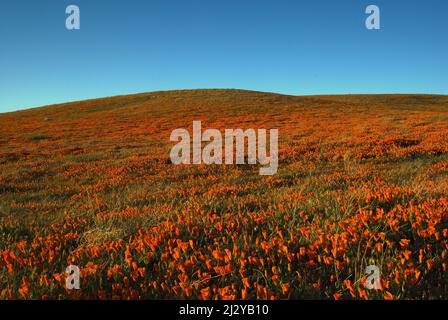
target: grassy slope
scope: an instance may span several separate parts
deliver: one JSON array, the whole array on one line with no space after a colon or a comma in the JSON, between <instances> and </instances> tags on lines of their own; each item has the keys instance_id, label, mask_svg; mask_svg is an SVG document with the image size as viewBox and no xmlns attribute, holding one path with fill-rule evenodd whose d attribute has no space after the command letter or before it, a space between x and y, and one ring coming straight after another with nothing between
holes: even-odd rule
<instances>
[{"instance_id":1,"label":"grassy slope","mask_svg":"<svg viewBox=\"0 0 448 320\"><path fill-rule=\"evenodd\" d=\"M369 262L381 266L388 294L370 293L372 297L447 297L446 250L447 206L446 202L448 155L448 97L428 95L370 95L297 97L240 90L193 90L149 93L84 101L39 108L0 115L0 250L4 252L0 262L0 293L2 297L65 297L66 293L57 282L69 261L93 272L85 277L82 297L150 298L155 297L288 297L362 297L361 271ZM174 166L169 163L169 135L174 128L190 128L193 120L202 120L204 126L216 128L280 128L280 165L278 175L260 178L256 166ZM145 269L129 284L136 267ZM233 259L222 257L226 249L233 252ZM115 277L109 277L114 267L121 268ZM191 241L190 248L184 250L182 244ZM178 274L179 265L190 266ZM408 246L403 246L402 239L411 241ZM138 283L148 284L144 290Z\"/></svg>"}]
</instances>

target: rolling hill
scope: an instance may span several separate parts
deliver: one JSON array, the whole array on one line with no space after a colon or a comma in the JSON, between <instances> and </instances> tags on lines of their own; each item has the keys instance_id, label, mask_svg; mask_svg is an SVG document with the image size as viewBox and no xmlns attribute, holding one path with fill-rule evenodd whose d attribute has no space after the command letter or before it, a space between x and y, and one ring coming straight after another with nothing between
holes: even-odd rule
<instances>
[{"instance_id":1,"label":"rolling hill","mask_svg":"<svg viewBox=\"0 0 448 320\"><path fill-rule=\"evenodd\" d=\"M218 89L156 92L89 100L0 114L0 298L62 299L66 298L107 299L201 298L206 299L298 299L303 298L346 299L448 298L448 183L448 96L426 95L383 95L291 96L251 91ZM177 128L191 129L192 120L201 120L205 128L277 128L279 132L279 168L276 176L259 176L256 165L173 165L170 161L170 133ZM377 265L381 271L381 291L366 291L364 270L367 265ZM65 290L65 268L72 264L81 268L81 290Z\"/></svg>"}]
</instances>

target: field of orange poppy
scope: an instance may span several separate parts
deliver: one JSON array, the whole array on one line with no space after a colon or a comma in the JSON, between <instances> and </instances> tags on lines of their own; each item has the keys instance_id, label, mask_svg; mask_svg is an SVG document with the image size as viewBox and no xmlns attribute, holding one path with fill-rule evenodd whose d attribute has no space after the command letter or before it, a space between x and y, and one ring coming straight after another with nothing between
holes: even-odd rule
<instances>
[{"instance_id":1,"label":"field of orange poppy","mask_svg":"<svg viewBox=\"0 0 448 320\"><path fill-rule=\"evenodd\" d=\"M0 299L427 299L448 298L448 96L414 95L291 96L241 90L188 90L149 93L84 101L0 114ZM193 120L201 120L204 128L277 128L279 133L279 167L275 176L259 176L257 165L173 165L170 161L170 133L177 128L190 128ZM81 290L67 290L65 270L68 265L80 266ZM382 290L367 290L365 268L369 265L379 266Z\"/></svg>"}]
</instances>

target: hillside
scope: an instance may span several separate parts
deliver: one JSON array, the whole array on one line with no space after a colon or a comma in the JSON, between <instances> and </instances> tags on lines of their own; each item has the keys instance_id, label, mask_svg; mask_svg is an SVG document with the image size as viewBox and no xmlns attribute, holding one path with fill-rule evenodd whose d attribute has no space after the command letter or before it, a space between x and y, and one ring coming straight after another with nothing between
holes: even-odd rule
<instances>
[{"instance_id":1,"label":"hillside","mask_svg":"<svg viewBox=\"0 0 448 320\"><path fill-rule=\"evenodd\" d=\"M185 298L258 298L448 298L447 258L448 252L448 96L413 95L292 96L241 90L186 90L148 93L83 101L0 114L0 298L114 298L118 299ZM192 120L201 120L205 128L279 128L279 167L277 175L264 177L258 175L257 166L239 165L205 165L175 166L169 162L170 134L176 127L191 130ZM362 286L364 268L371 263L381 268L383 291L366 291ZM70 263L82 268L82 291L65 291L65 269Z\"/></svg>"}]
</instances>

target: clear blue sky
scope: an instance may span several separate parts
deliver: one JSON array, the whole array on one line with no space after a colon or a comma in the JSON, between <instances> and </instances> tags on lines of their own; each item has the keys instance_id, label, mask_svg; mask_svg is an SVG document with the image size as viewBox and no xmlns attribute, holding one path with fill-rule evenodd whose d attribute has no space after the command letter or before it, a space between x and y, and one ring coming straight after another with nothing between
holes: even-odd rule
<instances>
[{"instance_id":1,"label":"clear blue sky","mask_svg":"<svg viewBox=\"0 0 448 320\"><path fill-rule=\"evenodd\" d=\"M177 0L71 0L5 0L0 3L0 112L89 98L150 91L189 88L238 88L294 94L372 93L448 93L448 0L289 0ZM77 4L81 11L81 31L68 31L65 27L65 7L70 4ZM365 8L370 4L377 4L381 10L381 31L370 31L365 28Z\"/></svg>"}]
</instances>

